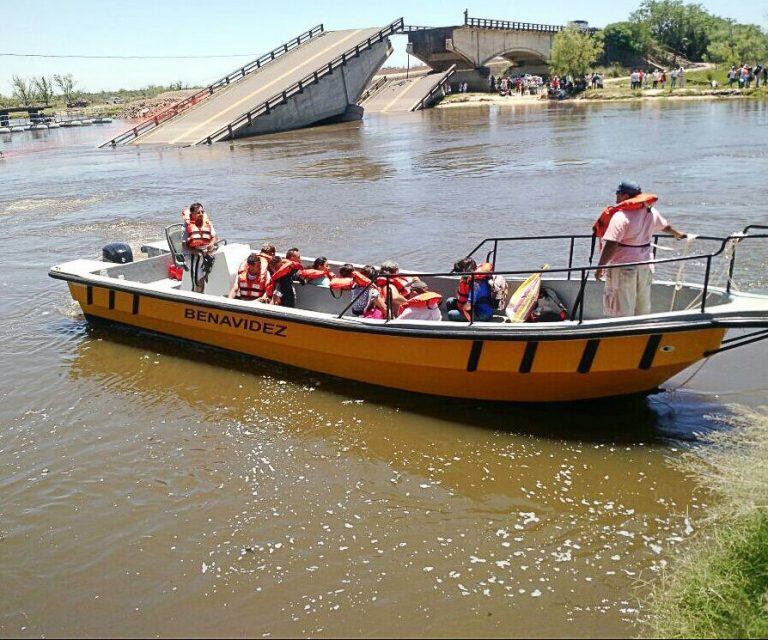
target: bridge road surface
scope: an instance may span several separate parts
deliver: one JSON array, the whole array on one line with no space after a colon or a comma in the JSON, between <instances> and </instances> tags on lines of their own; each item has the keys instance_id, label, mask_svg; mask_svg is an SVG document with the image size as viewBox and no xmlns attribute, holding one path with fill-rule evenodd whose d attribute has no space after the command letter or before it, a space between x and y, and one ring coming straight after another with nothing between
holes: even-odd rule
<instances>
[{"instance_id":1,"label":"bridge road surface","mask_svg":"<svg viewBox=\"0 0 768 640\"><path fill-rule=\"evenodd\" d=\"M329 31L306 42L289 52L279 57L191 108L130 142L130 144L158 144L187 146L197 143L242 115L328 63L345 52L378 33L380 28Z\"/></svg>"},{"instance_id":2,"label":"bridge road surface","mask_svg":"<svg viewBox=\"0 0 768 640\"><path fill-rule=\"evenodd\" d=\"M433 73L421 76L388 81L383 88L372 95L369 99L362 103L366 113L384 113L409 112L415 107L417 103L429 93L435 85L442 81L445 74L441 73Z\"/></svg>"}]
</instances>

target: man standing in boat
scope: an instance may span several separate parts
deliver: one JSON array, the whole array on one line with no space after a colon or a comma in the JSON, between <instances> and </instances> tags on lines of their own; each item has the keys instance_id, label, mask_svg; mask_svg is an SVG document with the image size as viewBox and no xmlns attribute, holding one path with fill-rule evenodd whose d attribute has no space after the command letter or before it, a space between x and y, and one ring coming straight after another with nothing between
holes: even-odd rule
<instances>
[{"instance_id":1,"label":"man standing in boat","mask_svg":"<svg viewBox=\"0 0 768 640\"><path fill-rule=\"evenodd\" d=\"M616 205L605 208L593 228L596 237L601 240L602 249L595 277L599 282L605 274L604 310L608 317L618 317L647 314L651 312L651 287L653 275L652 265L603 268L607 266L650 261L654 258L651 247L654 234L660 232L672 234L678 241L687 235L673 228L654 206L658 199L655 195L642 192L640 186L632 182L621 182L616 192Z\"/></svg>"},{"instance_id":2,"label":"man standing in boat","mask_svg":"<svg viewBox=\"0 0 768 640\"><path fill-rule=\"evenodd\" d=\"M200 203L195 203L182 213L185 225L184 242L190 257L190 274L192 282L192 290L198 293L203 293L208 274L213 262L213 256L218 240L213 226Z\"/></svg>"}]
</instances>

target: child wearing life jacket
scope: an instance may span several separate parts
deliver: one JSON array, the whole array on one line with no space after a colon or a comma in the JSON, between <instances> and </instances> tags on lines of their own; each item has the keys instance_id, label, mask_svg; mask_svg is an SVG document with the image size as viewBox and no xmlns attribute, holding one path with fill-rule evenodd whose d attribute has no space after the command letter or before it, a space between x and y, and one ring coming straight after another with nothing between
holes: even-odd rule
<instances>
[{"instance_id":1,"label":"child wearing life jacket","mask_svg":"<svg viewBox=\"0 0 768 640\"><path fill-rule=\"evenodd\" d=\"M426 283L419 279L411 282L410 286L412 293L405 303L400 306L398 315L398 319L405 320L442 321L442 314L440 310L440 305L442 301L442 295L438 293L429 291Z\"/></svg>"},{"instance_id":2,"label":"child wearing life jacket","mask_svg":"<svg viewBox=\"0 0 768 640\"><path fill-rule=\"evenodd\" d=\"M474 275L464 275L460 278L456 297L449 298L446 302L447 313L449 321L462 322L468 322L473 319L482 322L491 320L496 306L490 279L489 273L493 271L493 266L489 263L484 263L478 267L474 259L466 258L455 263L452 272L457 273Z\"/></svg>"},{"instance_id":3,"label":"child wearing life jacket","mask_svg":"<svg viewBox=\"0 0 768 640\"><path fill-rule=\"evenodd\" d=\"M331 280L337 276L329 269L327 257L319 257L315 259L311 268L303 269L298 274L300 280L305 284L309 284L319 286L329 286Z\"/></svg>"},{"instance_id":4,"label":"child wearing life jacket","mask_svg":"<svg viewBox=\"0 0 768 640\"><path fill-rule=\"evenodd\" d=\"M261 254L252 253L248 257L245 264L239 270L233 286L228 295L229 298L252 301L258 300L265 295L268 281L266 277L267 276L268 262Z\"/></svg>"},{"instance_id":5,"label":"child wearing life jacket","mask_svg":"<svg viewBox=\"0 0 768 640\"><path fill-rule=\"evenodd\" d=\"M334 292L348 291L356 287L364 287L371 283L371 279L364 275L363 270L358 271L352 264L348 263L341 266L338 277L335 276L330 279L329 288Z\"/></svg>"},{"instance_id":6,"label":"child wearing life jacket","mask_svg":"<svg viewBox=\"0 0 768 640\"><path fill-rule=\"evenodd\" d=\"M267 287L266 297L271 300L272 304L289 307L296 307L296 294L293 284L293 276L303 269L299 249L294 247L286 252L284 260L278 257L274 257L270 265L271 279Z\"/></svg>"},{"instance_id":7,"label":"child wearing life jacket","mask_svg":"<svg viewBox=\"0 0 768 640\"><path fill-rule=\"evenodd\" d=\"M406 301L411 292L410 285L413 279L399 275L399 265L393 261L386 261L382 263L376 283L379 289L382 298L389 307L390 312L389 314L390 318L395 317L397 311Z\"/></svg>"},{"instance_id":8,"label":"child wearing life jacket","mask_svg":"<svg viewBox=\"0 0 768 640\"><path fill-rule=\"evenodd\" d=\"M353 315L369 319L384 320L386 316L386 304L382 296L378 287L371 284L371 286L365 285L362 286L358 285L353 286L351 293L353 300L351 311ZM377 276L377 272L375 267L371 265L367 265L358 271L358 276L364 278L370 284ZM365 291L360 291L361 287Z\"/></svg>"}]
</instances>

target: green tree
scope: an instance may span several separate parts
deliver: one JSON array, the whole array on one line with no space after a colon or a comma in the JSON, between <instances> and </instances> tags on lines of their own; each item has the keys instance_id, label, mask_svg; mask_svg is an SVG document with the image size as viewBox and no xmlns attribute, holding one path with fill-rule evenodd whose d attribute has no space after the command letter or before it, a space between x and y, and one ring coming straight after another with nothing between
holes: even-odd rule
<instances>
[{"instance_id":1,"label":"green tree","mask_svg":"<svg viewBox=\"0 0 768 640\"><path fill-rule=\"evenodd\" d=\"M17 75L13 75L11 81L11 85L13 89L13 95L18 98L18 99L23 106L31 105L36 99L35 89L33 83L25 78L21 77Z\"/></svg>"},{"instance_id":2,"label":"green tree","mask_svg":"<svg viewBox=\"0 0 768 640\"><path fill-rule=\"evenodd\" d=\"M739 25L735 39L735 49L741 61L750 63L763 62L768 54L768 37L760 28L755 25Z\"/></svg>"},{"instance_id":3,"label":"green tree","mask_svg":"<svg viewBox=\"0 0 768 640\"><path fill-rule=\"evenodd\" d=\"M633 12L630 17L630 22L645 24L653 38L661 45L691 60L701 60L710 44L712 33L722 19L712 16L699 4L684 4L682 0L644 0L637 11Z\"/></svg>"},{"instance_id":4,"label":"green tree","mask_svg":"<svg viewBox=\"0 0 768 640\"><path fill-rule=\"evenodd\" d=\"M635 55L645 55L649 50L652 40L648 27L644 22L625 22L612 23L606 26L603 31L604 45L607 50L623 51Z\"/></svg>"},{"instance_id":5,"label":"green tree","mask_svg":"<svg viewBox=\"0 0 768 640\"><path fill-rule=\"evenodd\" d=\"M570 75L575 78L580 78L587 74L593 67L598 58L602 55L604 48L602 33L591 34L576 26L572 25L555 34L553 38L551 68L554 73Z\"/></svg>"},{"instance_id":6,"label":"green tree","mask_svg":"<svg viewBox=\"0 0 768 640\"><path fill-rule=\"evenodd\" d=\"M37 96L42 103L46 105L50 105L54 98L54 87L53 80L44 76L39 77L32 80Z\"/></svg>"},{"instance_id":7,"label":"green tree","mask_svg":"<svg viewBox=\"0 0 768 640\"><path fill-rule=\"evenodd\" d=\"M72 102L75 96L75 87L76 83L73 78L72 74L68 74L64 75L56 74L53 78L61 93L67 103Z\"/></svg>"},{"instance_id":8,"label":"green tree","mask_svg":"<svg viewBox=\"0 0 768 640\"><path fill-rule=\"evenodd\" d=\"M721 62L733 64L762 62L768 55L768 35L756 25L730 24L728 28L718 30L707 50L707 59L713 62Z\"/></svg>"}]
</instances>

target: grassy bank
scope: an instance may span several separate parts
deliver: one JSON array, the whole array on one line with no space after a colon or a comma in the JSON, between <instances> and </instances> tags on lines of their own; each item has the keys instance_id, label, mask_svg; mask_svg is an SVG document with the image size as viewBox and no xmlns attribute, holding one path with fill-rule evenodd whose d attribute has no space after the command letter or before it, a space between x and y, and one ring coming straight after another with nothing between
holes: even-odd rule
<instances>
[{"instance_id":1,"label":"grassy bank","mask_svg":"<svg viewBox=\"0 0 768 640\"><path fill-rule=\"evenodd\" d=\"M655 100L694 98L723 99L768 99L768 88L730 89L726 86L715 89L705 86L697 86L687 83L685 88L663 89L632 90L628 87L611 86L604 89L588 90L574 99L583 101Z\"/></svg>"},{"instance_id":2,"label":"grassy bank","mask_svg":"<svg viewBox=\"0 0 768 640\"><path fill-rule=\"evenodd\" d=\"M119 115L129 104L133 103L152 100L167 93L175 93L188 91L190 87L182 87L180 82L166 86L152 85L136 90L119 89L112 91L86 92L78 91L75 98L87 101L88 107L74 109L89 116L97 114L111 116ZM14 107L22 106L19 98L0 95L0 108L6 108L11 109L11 118L26 116L26 112L13 112ZM66 101L62 96L58 96L49 102L49 108L44 111L47 115L51 115L55 112L63 112L68 111ZM34 98L33 104L41 103L40 98ZM116 98L120 99L117 105L112 101Z\"/></svg>"},{"instance_id":3,"label":"grassy bank","mask_svg":"<svg viewBox=\"0 0 768 640\"><path fill-rule=\"evenodd\" d=\"M751 411L729 421L728 430L714 433L711 444L684 456L682 464L701 486L713 492L719 498L709 518L687 551L675 560L653 588L648 604L647 634L659 637L725 638L729 637L768 638L768 418Z\"/></svg>"},{"instance_id":4,"label":"grassy bank","mask_svg":"<svg viewBox=\"0 0 768 640\"><path fill-rule=\"evenodd\" d=\"M605 88L587 91L577 99L596 100L640 99L642 98L657 99L706 97L714 99L721 98L768 98L768 88L762 86L756 89L754 85L748 89L739 89L737 83L730 87L728 85L728 66L713 67L703 69L686 71L686 79L684 87L671 88L670 72L667 73L668 81L665 89L654 89L632 90L628 77L606 82ZM711 86L713 81L717 83L716 87Z\"/></svg>"}]
</instances>

